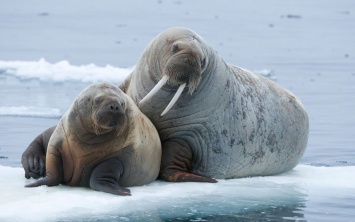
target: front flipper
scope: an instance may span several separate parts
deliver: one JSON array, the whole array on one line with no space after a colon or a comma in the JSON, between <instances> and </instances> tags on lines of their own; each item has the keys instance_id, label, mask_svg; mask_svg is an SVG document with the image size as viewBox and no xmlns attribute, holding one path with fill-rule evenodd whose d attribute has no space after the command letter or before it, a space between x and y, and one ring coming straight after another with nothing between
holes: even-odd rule
<instances>
[{"instance_id":1,"label":"front flipper","mask_svg":"<svg viewBox=\"0 0 355 222\"><path fill-rule=\"evenodd\" d=\"M192 158L192 154L190 148L179 143L170 141L165 141L162 145L163 149L162 156L160 174L160 178L166 181L171 182L205 182L214 183L218 182L217 180L210 178L190 173L189 173L191 166Z\"/></svg>"},{"instance_id":2,"label":"front flipper","mask_svg":"<svg viewBox=\"0 0 355 222\"><path fill-rule=\"evenodd\" d=\"M115 195L130 196L131 194L129 189L119 186L119 179L121 176L123 172L123 164L116 158L112 158L103 162L96 166L92 172L90 179L90 186L93 190L105 192L115 194Z\"/></svg>"},{"instance_id":3,"label":"front flipper","mask_svg":"<svg viewBox=\"0 0 355 222\"><path fill-rule=\"evenodd\" d=\"M46 130L34 139L22 155L22 160L21 160L23 167L25 171L25 177L28 179L32 177L32 178L37 179L45 176L46 170L45 166L46 164L46 154L48 143L48 142L56 127L57 126L54 126Z\"/></svg>"},{"instance_id":4,"label":"front flipper","mask_svg":"<svg viewBox=\"0 0 355 222\"><path fill-rule=\"evenodd\" d=\"M59 185L62 181L63 175L63 165L62 158L60 153L57 149L52 146L49 147L49 151L47 154L46 161L46 175L44 178L40 179L35 182L25 185L25 187L36 187L44 185L51 186L55 186Z\"/></svg>"}]
</instances>

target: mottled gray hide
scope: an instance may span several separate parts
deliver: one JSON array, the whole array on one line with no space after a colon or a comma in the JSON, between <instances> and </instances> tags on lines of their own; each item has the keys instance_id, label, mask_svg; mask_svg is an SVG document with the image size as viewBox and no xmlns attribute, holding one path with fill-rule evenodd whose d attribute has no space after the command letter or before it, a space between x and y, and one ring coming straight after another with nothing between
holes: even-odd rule
<instances>
[{"instance_id":1,"label":"mottled gray hide","mask_svg":"<svg viewBox=\"0 0 355 222\"><path fill-rule=\"evenodd\" d=\"M120 87L138 104L143 97L153 88L162 77L165 64L173 54L170 50L175 41L187 42L199 48L204 60L201 66L201 79L192 95L186 86L183 93L171 110L164 117L160 115L177 90L179 82L169 82L154 96L150 100L139 106L142 112L153 122L159 133L163 146L163 156L166 142L173 141L191 150L192 158L188 169L190 173L212 178L232 178L263 175L274 175L290 170L296 166L305 151L308 138L309 127L308 118L303 106L297 97L278 84L262 76L226 63L202 38L192 31L184 28L172 28L157 36L148 46L130 77Z\"/></svg>"}]
</instances>

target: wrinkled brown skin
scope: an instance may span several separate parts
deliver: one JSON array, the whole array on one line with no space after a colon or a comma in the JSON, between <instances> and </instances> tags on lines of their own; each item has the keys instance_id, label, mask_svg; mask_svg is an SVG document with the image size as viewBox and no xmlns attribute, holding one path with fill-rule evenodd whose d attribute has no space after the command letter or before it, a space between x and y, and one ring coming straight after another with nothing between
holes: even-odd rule
<instances>
[{"instance_id":1,"label":"wrinkled brown skin","mask_svg":"<svg viewBox=\"0 0 355 222\"><path fill-rule=\"evenodd\" d=\"M212 47L197 34L191 30L183 28L171 28L158 35L146 48L132 73L119 87L132 98L142 111L153 123L159 132L163 150L160 174L160 178L167 181L178 182L190 181L197 182L214 182L218 179L224 179L257 176L263 176L279 174L290 170L296 166L303 155L307 145L309 128L308 116L300 100L290 92L276 83L262 76L230 64L226 63ZM140 104L139 103L164 75L169 77L168 83L150 99ZM186 87L181 96L169 112L163 116L160 115L174 95L178 87L185 82Z\"/></svg>"},{"instance_id":2,"label":"wrinkled brown skin","mask_svg":"<svg viewBox=\"0 0 355 222\"><path fill-rule=\"evenodd\" d=\"M26 178L31 178L45 177L32 183L26 185L26 187L34 187L43 185L55 186L61 183L66 185L90 187L95 190L120 195L130 195L130 190L124 187L144 185L153 181L158 177L161 155L161 143L156 129L145 115L141 113L133 101L118 88L107 84L95 84L85 89L76 99L73 104L60 120L58 125L47 130L37 137L24 152L22 159ZM44 161L47 166L44 168Z\"/></svg>"}]
</instances>

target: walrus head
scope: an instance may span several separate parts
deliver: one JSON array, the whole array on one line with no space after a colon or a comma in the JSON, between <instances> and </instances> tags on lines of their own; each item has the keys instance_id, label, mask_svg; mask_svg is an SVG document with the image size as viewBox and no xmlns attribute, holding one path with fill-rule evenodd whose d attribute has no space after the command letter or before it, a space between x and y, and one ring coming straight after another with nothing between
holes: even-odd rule
<instances>
[{"instance_id":1,"label":"walrus head","mask_svg":"<svg viewBox=\"0 0 355 222\"><path fill-rule=\"evenodd\" d=\"M166 63L163 69L163 76L168 76L168 84L175 86L180 86L186 84L191 95L195 91L201 79L202 75L202 68L205 62L202 51L200 49L190 42L176 41L171 46L170 50L172 54Z\"/></svg>"},{"instance_id":2,"label":"walrus head","mask_svg":"<svg viewBox=\"0 0 355 222\"><path fill-rule=\"evenodd\" d=\"M126 109L126 105L125 96L122 96L123 92L117 87L104 83L99 84L95 84L88 87L83 93L84 97L79 100L77 104L77 108L82 124L87 131L94 133L97 135L101 135L115 130L119 134L121 129L125 128L125 124L127 123Z\"/></svg>"},{"instance_id":3,"label":"walrus head","mask_svg":"<svg viewBox=\"0 0 355 222\"><path fill-rule=\"evenodd\" d=\"M126 121L125 114L125 105L124 101L120 99L117 95L110 95L104 94L103 96L101 95L96 96L94 100L94 107L96 107L93 112L91 117L94 131L97 135L119 129L123 125L124 125Z\"/></svg>"},{"instance_id":4,"label":"walrus head","mask_svg":"<svg viewBox=\"0 0 355 222\"><path fill-rule=\"evenodd\" d=\"M173 106L181 95L185 87L187 87L190 94L194 92L198 86L201 80L203 72L206 66L206 61L207 59L200 47L200 43L192 32L189 36L173 41L166 41L168 42L164 49L163 61L161 65L162 72L160 81L155 86L140 102L141 104L148 100L162 88L166 84L174 87L178 87L178 90L166 108L162 113L161 116L165 115ZM169 47L167 51L166 47Z\"/></svg>"}]
</instances>

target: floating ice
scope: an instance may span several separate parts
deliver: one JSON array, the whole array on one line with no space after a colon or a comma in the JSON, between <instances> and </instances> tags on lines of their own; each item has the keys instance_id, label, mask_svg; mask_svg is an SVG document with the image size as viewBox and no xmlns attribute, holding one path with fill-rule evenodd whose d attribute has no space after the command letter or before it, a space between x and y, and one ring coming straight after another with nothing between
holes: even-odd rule
<instances>
[{"instance_id":1,"label":"floating ice","mask_svg":"<svg viewBox=\"0 0 355 222\"><path fill-rule=\"evenodd\" d=\"M108 65L104 67L100 67L93 64L78 66L71 65L68 61L61 61L53 64L48 62L43 58L38 61L0 61L0 74L4 74L11 75L17 77L21 79L38 79L42 81L51 81L58 82L71 81L94 82L100 81L117 82L121 82L128 76L132 69L124 68L119 68Z\"/></svg>"},{"instance_id":2,"label":"floating ice","mask_svg":"<svg viewBox=\"0 0 355 222\"><path fill-rule=\"evenodd\" d=\"M253 72L257 73L266 77L272 80L277 81L277 79L276 75L275 75L273 70L265 69L261 69L263 70L254 70Z\"/></svg>"},{"instance_id":3,"label":"floating ice","mask_svg":"<svg viewBox=\"0 0 355 222\"><path fill-rule=\"evenodd\" d=\"M312 219L312 212L307 211L307 207L314 205L320 206L325 212L318 212L318 218L323 213L326 217L330 213L343 213L342 218L347 218L344 212L332 212L331 205L341 199L345 208L354 209L355 205L355 166L343 167L318 167L299 165L293 170L287 173L275 176L247 178L227 180L219 180L218 184L200 183L172 183L157 181L145 186L137 187L131 187L132 197L125 197L99 192L86 188L70 187L62 185L53 187L24 188L24 184L31 182L25 179L23 169L0 166L0 188L1 192L0 205L0 221L69 221L76 220L94 221L101 220L157 221L172 218L207 218L212 216L216 217L235 214L247 214L257 210L262 212L269 209L274 210L281 209L280 218L272 218L282 220L284 215L293 215L294 219ZM348 202L342 201L345 196ZM286 211L291 211L286 214L281 213ZM327 207L322 208L322 204Z\"/></svg>"},{"instance_id":4,"label":"floating ice","mask_svg":"<svg viewBox=\"0 0 355 222\"><path fill-rule=\"evenodd\" d=\"M0 116L9 116L28 117L33 117L52 118L60 118L62 114L59 109L54 108L38 107L16 106L18 107L0 107Z\"/></svg>"}]
</instances>

